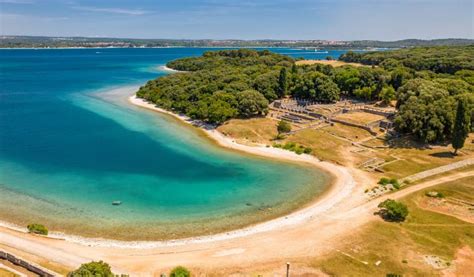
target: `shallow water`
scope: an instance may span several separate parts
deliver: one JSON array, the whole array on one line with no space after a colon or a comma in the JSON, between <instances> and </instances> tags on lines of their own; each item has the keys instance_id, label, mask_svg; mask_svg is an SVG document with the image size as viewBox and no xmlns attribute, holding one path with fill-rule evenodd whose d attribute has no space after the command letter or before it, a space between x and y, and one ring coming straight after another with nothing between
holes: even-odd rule
<instances>
[{"instance_id":1,"label":"shallow water","mask_svg":"<svg viewBox=\"0 0 474 277\"><path fill-rule=\"evenodd\" d=\"M47 224L50 229L88 236L97 236L127 239L149 239L203 234L243 226L286 213L309 201L322 192L328 180L327 175L312 168L244 155L219 148L191 128L178 123L166 116L132 106L126 102L128 90L115 88L140 85L148 80L164 74L157 67L172 59L201 54L209 48L166 48L162 49L124 49L0 50L0 219L23 225L34 221ZM317 54L288 49L273 49L278 52L310 58L322 58L329 54L336 57L341 53ZM111 206L113 200L123 201L121 206Z\"/></svg>"}]
</instances>

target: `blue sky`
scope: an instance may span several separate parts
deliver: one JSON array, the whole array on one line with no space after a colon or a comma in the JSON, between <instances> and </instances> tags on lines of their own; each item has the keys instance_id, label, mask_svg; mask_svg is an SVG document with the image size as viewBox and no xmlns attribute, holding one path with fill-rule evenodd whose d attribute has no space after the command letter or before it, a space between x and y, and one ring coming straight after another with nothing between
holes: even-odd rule
<instances>
[{"instance_id":1,"label":"blue sky","mask_svg":"<svg viewBox=\"0 0 474 277\"><path fill-rule=\"evenodd\" d=\"M0 0L0 30L2 35L27 35L113 37L197 39L204 38L219 39L324 39L345 40L368 39L391 40L410 38L420 38L424 39L457 37L474 38L473 0L302 0L166 0L100 0Z\"/></svg>"}]
</instances>

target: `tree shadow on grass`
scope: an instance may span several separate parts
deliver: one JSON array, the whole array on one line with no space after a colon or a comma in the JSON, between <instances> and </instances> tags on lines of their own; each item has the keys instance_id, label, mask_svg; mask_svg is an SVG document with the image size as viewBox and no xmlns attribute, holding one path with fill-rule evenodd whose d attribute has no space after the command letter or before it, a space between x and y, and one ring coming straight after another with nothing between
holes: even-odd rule
<instances>
[{"instance_id":1,"label":"tree shadow on grass","mask_svg":"<svg viewBox=\"0 0 474 277\"><path fill-rule=\"evenodd\" d=\"M456 156L450 151L442 151L444 152L440 152L429 154L430 156L440 158L450 158L452 159Z\"/></svg>"},{"instance_id":2,"label":"tree shadow on grass","mask_svg":"<svg viewBox=\"0 0 474 277\"><path fill-rule=\"evenodd\" d=\"M404 221L406 219L404 218L403 218L391 216L387 209L382 209L373 213L375 214L373 215L377 215L381 217L384 221L389 222L393 222L400 223Z\"/></svg>"}]
</instances>

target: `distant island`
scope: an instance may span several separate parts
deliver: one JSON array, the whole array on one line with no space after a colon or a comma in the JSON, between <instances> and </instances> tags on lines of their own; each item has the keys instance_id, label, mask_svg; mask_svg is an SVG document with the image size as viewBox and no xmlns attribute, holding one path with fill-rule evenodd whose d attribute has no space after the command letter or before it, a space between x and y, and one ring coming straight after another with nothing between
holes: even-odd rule
<instances>
[{"instance_id":1,"label":"distant island","mask_svg":"<svg viewBox=\"0 0 474 277\"><path fill-rule=\"evenodd\" d=\"M269 47L282 47L340 49L393 48L399 48L419 46L467 45L474 44L474 39L469 39L455 38L427 40L415 39L409 39L393 41L363 40L348 41L330 40L274 40L270 39L264 40L250 40L228 39L223 40L203 39L143 39L117 38L69 37L27 36L13 36L4 35L0 37L0 48L100 48L104 47L127 48L166 47Z\"/></svg>"}]
</instances>

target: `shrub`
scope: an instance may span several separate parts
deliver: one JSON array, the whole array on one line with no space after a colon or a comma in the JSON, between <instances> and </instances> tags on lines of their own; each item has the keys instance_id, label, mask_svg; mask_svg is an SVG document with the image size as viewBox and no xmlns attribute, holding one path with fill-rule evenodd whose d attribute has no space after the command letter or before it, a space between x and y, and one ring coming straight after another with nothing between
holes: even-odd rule
<instances>
[{"instance_id":1,"label":"shrub","mask_svg":"<svg viewBox=\"0 0 474 277\"><path fill-rule=\"evenodd\" d=\"M32 233L43 235L48 235L48 230L44 225L40 224L29 224L27 227L29 232Z\"/></svg>"},{"instance_id":2,"label":"shrub","mask_svg":"<svg viewBox=\"0 0 474 277\"><path fill-rule=\"evenodd\" d=\"M66 276L71 277L87 277L91 276L110 277L114 277L114 275L111 270L110 266L106 263L102 261L96 262L92 262L86 263L81 265L78 269L70 273Z\"/></svg>"},{"instance_id":3,"label":"shrub","mask_svg":"<svg viewBox=\"0 0 474 277\"><path fill-rule=\"evenodd\" d=\"M313 148L307 147L304 149L304 153L307 154L308 154L312 153L312 149Z\"/></svg>"},{"instance_id":4,"label":"shrub","mask_svg":"<svg viewBox=\"0 0 474 277\"><path fill-rule=\"evenodd\" d=\"M294 147L295 149L296 144L293 142L288 142L282 147L287 150L293 151Z\"/></svg>"},{"instance_id":5,"label":"shrub","mask_svg":"<svg viewBox=\"0 0 474 277\"><path fill-rule=\"evenodd\" d=\"M190 271L186 268L182 266L176 266L170 273L170 277L189 277L191 276Z\"/></svg>"},{"instance_id":6,"label":"shrub","mask_svg":"<svg viewBox=\"0 0 474 277\"><path fill-rule=\"evenodd\" d=\"M378 184L385 186L386 185L390 183L390 180L387 178L383 177L379 180Z\"/></svg>"},{"instance_id":7,"label":"shrub","mask_svg":"<svg viewBox=\"0 0 474 277\"><path fill-rule=\"evenodd\" d=\"M385 178L387 177L383 177L379 180L378 184L383 185L381 186L385 186L389 184L390 184L394 187L392 188L399 189L400 187L400 185L397 179L393 178L391 179Z\"/></svg>"},{"instance_id":8,"label":"shrub","mask_svg":"<svg viewBox=\"0 0 474 277\"><path fill-rule=\"evenodd\" d=\"M287 133L291 131L291 124L283 120L280 120L277 126L277 130L279 134L282 133Z\"/></svg>"},{"instance_id":9,"label":"shrub","mask_svg":"<svg viewBox=\"0 0 474 277\"><path fill-rule=\"evenodd\" d=\"M387 199L379 204L378 206L381 210L380 209L379 213L384 220L391 221L404 221L406 217L408 214L408 209L406 205L400 202L391 199Z\"/></svg>"},{"instance_id":10,"label":"shrub","mask_svg":"<svg viewBox=\"0 0 474 277\"><path fill-rule=\"evenodd\" d=\"M282 140L285 136L282 134L278 133L275 137L274 140Z\"/></svg>"}]
</instances>

